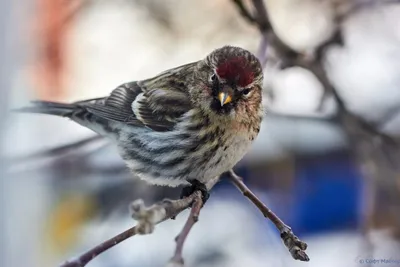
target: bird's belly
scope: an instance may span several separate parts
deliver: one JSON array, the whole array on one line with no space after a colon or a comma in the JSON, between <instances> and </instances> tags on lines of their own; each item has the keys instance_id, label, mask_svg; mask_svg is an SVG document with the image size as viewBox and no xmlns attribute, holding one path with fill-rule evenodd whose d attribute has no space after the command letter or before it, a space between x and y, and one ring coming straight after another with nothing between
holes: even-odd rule
<instances>
[{"instance_id":1,"label":"bird's belly","mask_svg":"<svg viewBox=\"0 0 400 267\"><path fill-rule=\"evenodd\" d=\"M127 164L135 176L152 184L176 187L180 185L188 184L187 180L192 179L196 179L204 183L213 178L231 169L246 153L251 143L248 137L239 135L234 135L229 138L225 138L224 141L210 140L210 143L218 144L217 146L209 148L197 139L184 140L180 139L175 139L171 137L162 139L163 135L156 136L158 137L141 135L142 136L129 136L126 140L120 147L121 153ZM193 147L197 148L191 149Z\"/></svg>"},{"instance_id":2,"label":"bird's belly","mask_svg":"<svg viewBox=\"0 0 400 267\"><path fill-rule=\"evenodd\" d=\"M251 144L248 138L237 136L228 141L227 146L221 146L211 158L203 168L204 172L198 177L201 182L207 182L208 180L220 175L225 172L233 168L244 156L248 150Z\"/></svg>"}]
</instances>

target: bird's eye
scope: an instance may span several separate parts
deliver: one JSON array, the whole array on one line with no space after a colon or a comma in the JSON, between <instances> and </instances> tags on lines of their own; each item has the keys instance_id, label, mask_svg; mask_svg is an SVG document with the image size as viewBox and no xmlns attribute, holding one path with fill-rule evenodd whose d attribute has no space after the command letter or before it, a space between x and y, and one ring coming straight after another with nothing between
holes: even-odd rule
<instances>
[{"instance_id":1,"label":"bird's eye","mask_svg":"<svg viewBox=\"0 0 400 267\"><path fill-rule=\"evenodd\" d=\"M250 93L251 92L250 89L247 88L243 90L242 93L243 96L248 96Z\"/></svg>"},{"instance_id":2,"label":"bird's eye","mask_svg":"<svg viewBox=\"0 0 400 267\"><path fill-rule=\"evenodd\" d=\"M217 78L216 74L212 74L209 79L210 79L211 82L215 82L217 79Z\"/></svg>"}]
</instances>

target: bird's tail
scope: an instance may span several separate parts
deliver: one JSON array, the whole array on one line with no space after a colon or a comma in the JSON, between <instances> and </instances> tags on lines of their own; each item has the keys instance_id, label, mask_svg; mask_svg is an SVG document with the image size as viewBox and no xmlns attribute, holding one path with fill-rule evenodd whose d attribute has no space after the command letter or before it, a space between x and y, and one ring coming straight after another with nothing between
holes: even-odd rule
<instances>
[{"instance_id":1,"label":"bird's tail","mask_svg":"<svg viewBox=\"0 0 400 267\"><path fill-rule=\"evenodd\" d=\"M55 102L43 101L32 101L30 106L24 107L17 109L13 110L17 112L32 113L36 113L53 115L65 117L70 117L76 112L79 107L78 105L73 103L71 104Z\"/></svg>"},{"instance_id":2,"label":"bird's tail","mask_svg":"<svg viewBox=\"0 0 400 267\"><path fill-rule=\"evenodd\" d=\"M95 99L90 99L76 102L72 103L64 103L45 101L32 101L30 105L17 109L12 110L16 112L28 113L45 114L52 115L69 118L69 119L102 135L109 133L105 130L108 126L108 121L102 119L96 116L90 112L87 108L87 104L91 103L95 103L104 99L102 98L97 98Z\"/></svg>"}]
</instances>

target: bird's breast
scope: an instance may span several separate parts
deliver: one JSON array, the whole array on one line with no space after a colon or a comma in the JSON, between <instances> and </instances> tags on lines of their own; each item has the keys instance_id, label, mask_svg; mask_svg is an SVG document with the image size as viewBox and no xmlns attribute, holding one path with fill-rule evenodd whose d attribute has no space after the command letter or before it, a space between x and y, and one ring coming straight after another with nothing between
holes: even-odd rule
<instances>
[{"instance_id":1,"label":"bird's breast","mask_svg":"<svg viewBox=\"0 0 400 267\"><path fill-rule=\"evenodd\" d=\"M247 135L234 134L220 141L219 147L211 157L204 168L203 178L206 182L209 179L219 175L231 169L242 159L249 149L252 142L250 137Z\"/></svg>"},{"instance_id":2,"label":"bird's breast","mask_svg":"<svg viewBox=\"0 0 400 267\"><path fill-rule=\"evenodd\" d=\"M237 162L241 160L248 150L255 136L248 131L236 131L229 127L215 127L203 125L195 125L186 123L170 132L155 132L147 129L133 129L125 133L119 141L121 153L127 164L134 174L140 178L154 184L162 185L175 186L187 183L186 180L191 179L195 179L205 182L231 169Z\"/></svg>"}]
</instances>

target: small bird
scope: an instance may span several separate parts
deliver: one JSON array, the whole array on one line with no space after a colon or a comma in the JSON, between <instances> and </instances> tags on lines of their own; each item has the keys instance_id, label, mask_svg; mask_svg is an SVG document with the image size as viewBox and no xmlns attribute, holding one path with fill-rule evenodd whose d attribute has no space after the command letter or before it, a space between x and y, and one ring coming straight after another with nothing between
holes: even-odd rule
<instances>
[{"instance_id":1,"label":"small bird","mask_svg":"<svg viewBox=\"0 0 400 267\"><path fill-rule=\"evenodd\" d=\"M125 83L113 90L109 96L70 103L61 103L42 101L34 101L31 106L19 109L19 111L47 114L66 117L100 134L108 137L116 143L120 154L133 174L152 184L175 187L184 184L183 196L190 194L195 190L201 190L206 201L208 194L205 183L209 180L231 169L243 157L258 134L263 115L262 102L262 90L263 74L260 62L252 53L239 47L225 46L213 51L202 60L167 70L150 79Z\"/></svg>"}]
</instances>

